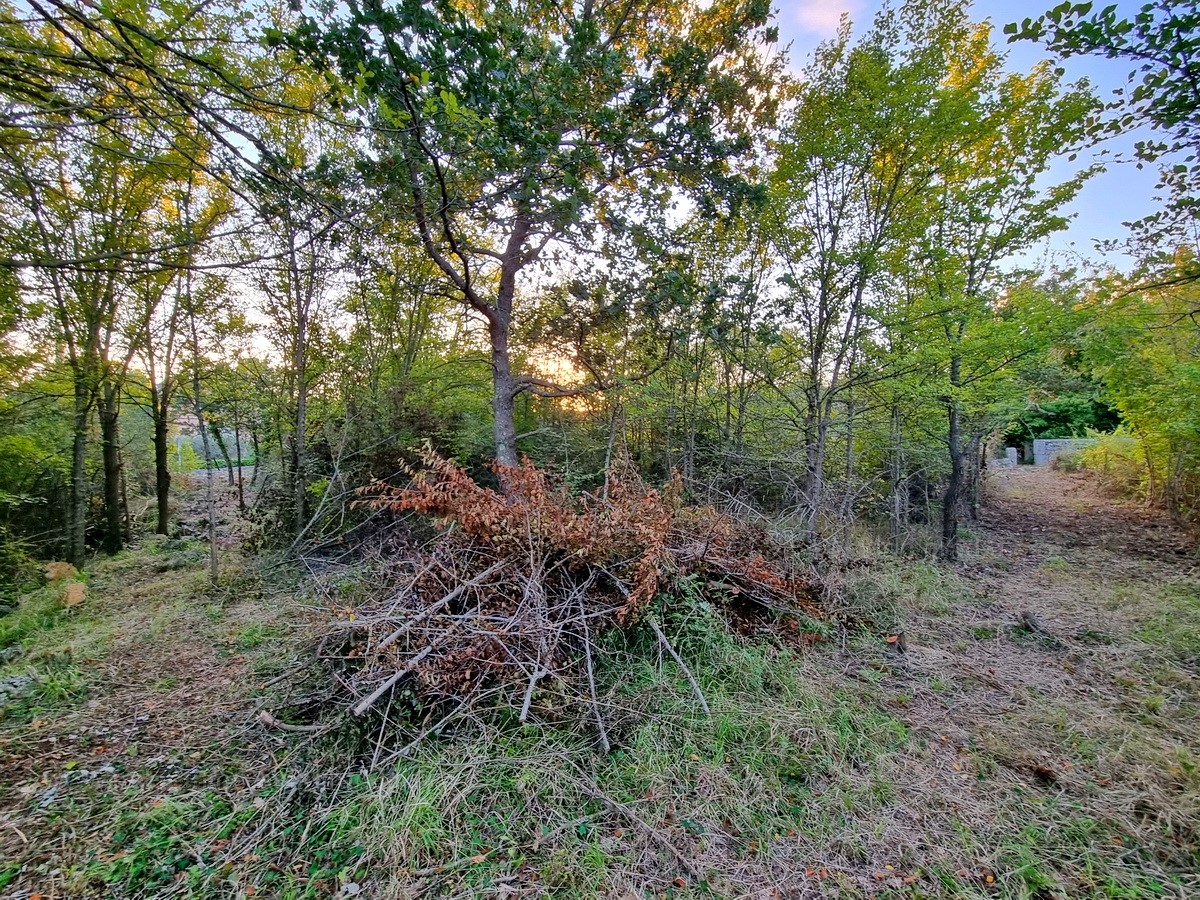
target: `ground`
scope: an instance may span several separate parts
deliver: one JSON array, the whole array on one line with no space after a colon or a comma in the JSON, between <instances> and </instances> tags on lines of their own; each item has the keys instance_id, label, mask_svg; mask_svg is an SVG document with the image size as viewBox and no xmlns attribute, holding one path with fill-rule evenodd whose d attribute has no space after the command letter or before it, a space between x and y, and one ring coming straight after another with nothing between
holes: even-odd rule
<instances>
[{"instance_id":1,"label":"ground","mask_svg":"<svg viewBox=\"0 0 1200 900\"><path fill-rule=\"evenodd\" d=\"M301 708L310 632L322 591L347 589L355 573L335 567L314 573L248 563L227 540L220 583L209 586L203 544L157 540L90 567L84 603L66 607L62 585L36 591L0 623L4 677L33 674L37 683L7 699L0 725L0 895L8 897L597 896L616 897L1186 897L1200 895L1200 719L1200 574L1194 543L1152 511L1103 497L1085 476L1022 468L993 475L982 519L963 535L964 562L950 569L917 554L891 555L863 535L840 584L840 607L825 640L802 653L729 634L692 606L666 623L702 685L713 715L702 716L683 674L629 638L613 655L623 663L601 671L616 750L602 756L589 733L567 722L484 722L454 742L430 740L399 761L371 767L370 737L281 731L258 724L259 712Z\"/></svg>"}]
</instances>

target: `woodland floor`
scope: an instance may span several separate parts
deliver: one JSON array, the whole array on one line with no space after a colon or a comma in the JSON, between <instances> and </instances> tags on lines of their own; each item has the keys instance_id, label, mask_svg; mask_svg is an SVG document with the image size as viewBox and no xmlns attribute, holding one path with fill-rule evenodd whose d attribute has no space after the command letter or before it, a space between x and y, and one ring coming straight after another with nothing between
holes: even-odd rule
<instances>
[{"instance_id":1,"label":"woodland floor","mask_svg":"<svg viewBox=\"0 0 1200 900\"><path fill-rule=\"evenodd\" d=\"M674 639L702 682L713 716L700 718L681 673L646 652L644 665L599 673L612 686L614 753L602 756L579 728L495 722L454 743L432 741L385 771L367 771L352 740L268 732L254 722L261 708L278 709L291 668L303 665L316 603L310 583L353 580L353 571L310 573L250 566L238 553L231 494L223 490L224 572L219 590L208 587L204 545L191 540L154 541L90 568L86 602L66 610L52 588L35 591L0 622L0 677L35 675L34 690L7 702L0 717L0 896L13 898L542 896L815 898L820 897L1200 897L1200 561L1194 543L1151 511L1103 497L1085 476L1021 468L992 475L984 517L963 536L964 563L952 571L919 556L892 557L864 537L845 581L846 626L804 653L749 642L709 621L675 620ZM195 497L182 515L199 518Z\"/></svg>"}]
</instances>

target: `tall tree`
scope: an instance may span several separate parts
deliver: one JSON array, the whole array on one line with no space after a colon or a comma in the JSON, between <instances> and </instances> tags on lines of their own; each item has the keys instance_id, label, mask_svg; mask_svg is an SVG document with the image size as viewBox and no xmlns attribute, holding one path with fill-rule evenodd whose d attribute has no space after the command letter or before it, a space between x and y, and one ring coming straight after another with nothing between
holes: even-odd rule
<instances>
[{"instance_id":1,"label":"tall tree","mask_svg":"<svg viewBox=\"0 0 1200 900\"><path fill-rule=\"evenodd\" d=\"M793 412L804 437L805 523L810 540L818 535L819 518L828 512L826 481L831 428L838 404L847 408L853 390L877 374L861 365L863 342L879 317L876 300L891 265L920 228L925 194L941 176L948 137L958 126L959 107L947 100L944 81L958 54L972 50L962 46L968 22L959 5L932 0L911 0L899 9L883 9L865 36L852 46L847 22L838 37L817 49L799 91L797 107L781 139L763 226L779 254L784 292L777 300L779 337L775 351L765 358L767 378Z\"/></svg>"},{"instance_id":2,"label":"tall tree","mask_svg":"<svg viewBox=\"0 0 1200 900\"><path fill-rule=\"evenodd\" d=\"M1092 169L1059 184L1043 187L1044 176L1054 158L1080 143L1095 102L1086 85L1064 90L1060 76L1048 62L1037 65L1028 75L1003 72L1004 57L991 48L989 26L972 26L960 17L951 32L953 47L940 99L954 111L954 126L935 150L942 161L936 183L925 195L927 227L914 246L913 275L925 300L917 313L931 329L926 336L939 351L938 368L946 419L946 442L950 471L942 502L942 557L957 560L957 530L970 448L977 447L982 435L963 435L964 400L972 386L996 372L1022 350L1019 344L998 343L1004 262L1067 224L1062 208L1075 196Z\"/></svg>"},{"instance_id":3,"label":"tall tree","mask_svg":"<svg viewBox=\"0 0 1200 900\"><path fill-rule=\"evenodd\" d=\"M186 170L178 157L162 148L132 119L102 127L54 132L18 149L0 142L0 151L6 158L0 186L8 209L19 212L6 243L27 259L38 259L38 265L23 270L23 288L42 303L44 318L73 373L75 395L72 505L68 523L70 555L74 561L82 560L89 488L84 469L90 414L99 410L104 461L105 547L111 551L121 547L122 527L118 417L122 387L141 329L132 324L146 311L133 300L140 290L145 298L159 265L147 262L143 252L158 239L160 206L169 185L178 182Z\"/></svg>"},{"instance_id":4,"label":"tall tree","mask_svg":"<svg viewBox=\"0 0 1200 900\"><path fill-rule=\"evenodd\" d=\"M514 408L518 394L547 388L544 379L514 371L511 343L513 316L522 277L554 241L589 248L597 226L616 227L686 191L707 205L717 195L746 192L733 161L750 149L754 133L773 113L780 65L762 50L774 37L768 0L718 0L714 2L553 0L403 3L353 1L309 18L288 38L293 48L339 79L335 99L369 121L373 146L360 165L386 202L412 219L423 246L463 303L487 323L492 368L495 457L503 464L518 463Z\"/></svg>"}]
</instances>

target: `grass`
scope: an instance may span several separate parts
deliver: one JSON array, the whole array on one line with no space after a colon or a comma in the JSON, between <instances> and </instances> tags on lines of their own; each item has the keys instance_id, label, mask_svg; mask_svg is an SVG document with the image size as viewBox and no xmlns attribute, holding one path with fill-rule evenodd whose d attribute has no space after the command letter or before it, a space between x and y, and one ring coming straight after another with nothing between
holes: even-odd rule
<instances>
[{"instance_id":1,"label":"grass","mask_svg":"<svg viewBox=\"0 0 1200 900\"><path fill-rule=\"evenodd\" d=\"M1110 580L1093 559L1039 548L999 569L1014 603L1004 607L988 580L874 550L843 584L851 625L825 624L826 640L801 653L731 634L693 585L681 583L662 620L711 707L706 718L686 677L645 632L608 633L596 657L612 753L598 752L593 724L548 689L535 697L536 718L522 725L510 714L480 717L372 771L370 737L343 731L315 739L265 732L250 726L258 701L278 710L284 693L259 698L261 686L302 659L295 636L303 585L287 578L269 583L232 563L222 587L210 589L196 546L155 544L94 566L85 605L66 611L47 588L28 593L0 630L20 652L0 673L36 672L38 687L0 719L0 761L33 760L35 779L18 766L0 806L31 843L0 833L1 888L71 896L330 897L352 884L371 897L491 895L515 888L530 896L683 898L786 895L858 898L1178 898L1200 889L1200 760L1196 758L1197 681L1191 661L1200 648L1200 594L1182 577L1163 583L1133 571ZM1054 641L1014 628L1016 610L1036 601ZM371 583L349 571L337 575L338 597L363 595ZM1060 627L1046 598L1080 598ZM902 655L885 639L903 630L909 650ZM993 551L981 532L979 558Z\"/></svg>"},{"instance_id":2,"label":"grass","mask_svg":"<svg viewBox=\"0 0 1200 900\"><path fill-rule=\"evenodd\" d=\"M1148 609L1146 619L1137 632L1137 636L1147 643L1183 655L1200 655L1200 587L1193 583L1178 582L1161 585L1147 597L1142 597L1142 602Z\"/></svg>"},{"instance_id":3,"label":"grass","mask_svg":"<svg viewBox=\"0 0 1200 900\"><path fill-rule=\"evenodd\" d=\"M584 897L620 890L632 864L647 853L660 855L661 887L682 895L726 894L730 865L766 869L809 848L808 862L817 863L835 845L851 856L864 853L847 826L849 819L892 803L891 785L872 775L880 757L905 744L909 735L903 723L848 694L827 696L813 687L794 657L770 647L745 644L718 631L692 661L712 710L711 720L698 717L695 700L685 678L647 662L621 671L613 703L624 711L623 725L613 734L621 748L598 758L591 734L543 725L487 729L468 742L451 746L427 745L417 755L354 789L364 800L339 803L330 816L345 825L348 807L362 811L348 832L370 871L397 873L389 890L400 891L409 873L452 860L475 860L465 871L452 873L443 887L450 895L512 878L530 876L557 896ZM650 830L670 835L697 859L706 885L690 883L683 894L674 882L681 869L646 836ZM618 681L618 673L611 670L604 681Z\"/></svg>"}]
</instances>

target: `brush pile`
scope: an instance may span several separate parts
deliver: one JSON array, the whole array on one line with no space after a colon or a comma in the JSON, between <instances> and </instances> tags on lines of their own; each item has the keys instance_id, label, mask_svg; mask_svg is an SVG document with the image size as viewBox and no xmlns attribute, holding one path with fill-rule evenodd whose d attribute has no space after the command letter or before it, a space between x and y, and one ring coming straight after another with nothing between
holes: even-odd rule
<instances>
[{"instance_id":1,"label":"brush pile","mask_svg":"<svg viewBox=\"0 0 1200 900\"><path fill-rule=\"evenodd\" d=\"M659 622L666 585L689 575L715 605L727 610L741 632L747 621L761 621L766 628L822 618L816 578L788 567L794 564L761 528L750 527L710 508L680 508L681 484L676 480L659 492L634 477L611 474L603 491L575 495L527 461L517 468L495 467L503 492L482 486L456 465L428 451L410 485L401 489L377 483L365 488L360 502L373 508L431 516L441 531L401 582L374 599L340 611L322 652L337 671L355 716L449 709L447 715L498 701L511 707L523 723L531 713L540 685L552 685L577 700L594 721L605 749L609 743L596 689L597 637L609 629L647 627L688 678L702 707L707 708L697 680L670 643Z\"/></svg>"}]
</instances>

